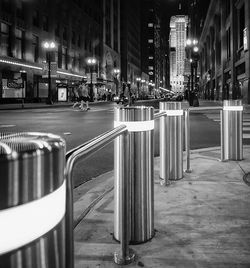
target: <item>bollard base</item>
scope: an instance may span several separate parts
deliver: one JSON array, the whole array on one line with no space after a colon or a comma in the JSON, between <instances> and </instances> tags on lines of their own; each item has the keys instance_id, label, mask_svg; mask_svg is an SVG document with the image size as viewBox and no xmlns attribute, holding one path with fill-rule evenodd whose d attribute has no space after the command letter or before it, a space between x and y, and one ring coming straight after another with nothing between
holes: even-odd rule
<instances>
[{"instance_id":1,"label":"bollard base","mask_svg":"<svg viewBox=\"0 0 250 268\"><path fill-rule=\"evenodd\" d=\"M186 168L185 173L192 173L192 169L187 169Z\"/></svg>"},{"instance_id":2,"label":"bollard base","mask_svg":"<svg viewBox=\"0 0 250 268\"><path fill-rule=\"evenodd\" d=\"M135 254L133 250L129 249L128 255L126 256L121 256L123 255L119 253L121 252L115 252L114 255L114 262L119 265L126 265L131 263L135 261Z\"/></svg>"},{"instance_id":3,"label":"bollard base","mask_svg":"<svg viewBox=\"0 0 250 268\"><path fill-rule=\"evenodd\" d=\"M160 181L160 185L163 186L167 186L171 185L171 181L167 179L166 180L160 177L159 176Z\"/></svg>"}]
</instances>

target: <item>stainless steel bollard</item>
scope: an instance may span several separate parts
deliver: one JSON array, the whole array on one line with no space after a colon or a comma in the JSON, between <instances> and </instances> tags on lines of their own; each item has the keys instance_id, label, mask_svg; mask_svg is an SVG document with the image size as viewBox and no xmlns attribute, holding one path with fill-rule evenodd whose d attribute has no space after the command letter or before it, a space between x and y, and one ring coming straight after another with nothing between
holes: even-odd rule
<instances>
[{"instance_id":1,"label":"stainless steel bollard","mask_svg":"<svg viewBox=\"0 0 250 268\"><path fill-rule=\"evenodd\" d=\"M2 133L0 136L0 165L1 169L0 192L0 266L11 268L23 267L28 268L34 267L55 268L65 268L65 221L66 199L66 185L64 177L65 155L65 142L59 137L51 134L35 133L10 133L6 134Z\"/></svg>"},{"instance_id":2,"label":"stainless steel bollard","mask_svg":"<svg viewBox=\"0 0 250 268\"><path fill-rule=\"evenodd\" d=\"M168 180L180 180L183 176L183 111L180 102L160 102L160 112L166 111L166 116L160 117L160 178L164 185L168 184Z\"/></svg>"},{"instance_id":3,"label":"stainless steel bollard","mask_svg":"<svg viewBox=\"0 0 250 268\"><path fill-rule=\"evenodd\" d=\"M126 183L128 195L128 215L127 223L129 226L128 240L133 244L145 242L152 238L154 234L154 211L153 207L154 193L153 186L154 184L153 179L154 151L153 147L154 133L154 107L127 107L125 108L115 108L115 126L122 124L126 124L128 131L128 135L118 137L115 141L114 168L115 178L114 233L114 238L121 241L123 230L121 230L122 222L122 217L121 212L123 193L123 181Z\"/></svg>"},{"instance_id":4,"label":"stainless steel bollard","mask_svg":"<svg viewBox=\"0 0 250 268\"><path fill-rule=\"evenodd\" d=\"M223 104L222 121L222 148L222 160L242 160L243 156L242 137L242 129L243 111L242 100L224 100Z\"/></svg>"}]
</instances>

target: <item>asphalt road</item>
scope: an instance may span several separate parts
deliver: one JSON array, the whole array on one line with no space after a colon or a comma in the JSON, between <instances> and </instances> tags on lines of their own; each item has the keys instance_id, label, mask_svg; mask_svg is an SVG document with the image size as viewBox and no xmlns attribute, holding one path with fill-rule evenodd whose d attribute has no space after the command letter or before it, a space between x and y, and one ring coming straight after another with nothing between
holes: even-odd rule
<instances>
[{"instance_id":1,"label":"asphalt road","mask_svg":"<svg viewBox=\"0 0 250 268\"><path fill-rule=\"evenodd\" d=\"M59 135L65 139L68 151L93 138L113 128L113 122L114 114L113 109L116 103L104 103L100 104L95 104L91 105L91 110L87 112L81 111L77 108L67 107L44 109L46 108L36 109L14 110L0 111L0 132L10 132L32 131L53 133ZM191 134L191 149L211 147L220 145L220 126L219 122L208 117L206 114L194 112L190 114ZM76 186L90 179L113 169L113 142L89 158L77 164L73 174L74 182ZM156 153L159 145L157 137L159 132L156 129ZM148 102L142 105L153 104L158 109L157 103Z\"/></svg>"}]
</instances>

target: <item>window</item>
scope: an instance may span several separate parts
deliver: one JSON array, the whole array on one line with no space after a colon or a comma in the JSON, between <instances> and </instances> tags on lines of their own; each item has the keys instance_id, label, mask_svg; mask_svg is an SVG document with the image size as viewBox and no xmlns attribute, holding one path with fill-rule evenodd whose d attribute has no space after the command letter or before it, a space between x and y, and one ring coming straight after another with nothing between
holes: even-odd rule
<instances>
[{"instance_id":1,"label":"window","mask_svg":"<svg viewBox=\"0 0 250 268\"><path fill-rule=\"evenodd\" d=\"M60 37L60 25L58 21L56 24L55 31L55 35L56 37Z\"/></svg>"},{"instance_id":2,"label":"window","mask_svg":"<svg viewBox=\"0 0 250 268\"><path fill-rule=\"evenodd\" d=\"M148 59L153 60L155 58L153 56L149 56Z\"/></svg>"},{"instance_id":3,"label":"window","mask_svg":"<svg viewBox=\"0 0 250 268\"><path fill-rule=\"evenodd\" d=\"M44 31L48 31L49 25L49 20L47 15L44 15L43 18L43 29Z\"/></svg>"},{"instance_id":4,"label":"window","mask_svg":"<svg viewBox=\"0 0 250 268\"><path fill-rule=\"evenodd\" d=\"M62 68L62 46L60 45L59 44L58 49L57 62L58 68Z\"/></svg>"},{"instance_id":5,"label":"window","mask_svg":"<svg viewBox=\"0 0 250 268\"><path fill-rule=\"evenodd\" d=\"M87 36L89 35L85 35L84 45L84 49L87 50L88 48L88 43Z\"/></svg>"},{"instance_id":6,"label":"window","mask_svg":"<svg viewBox=\"0 0 250 268\"><path fill-rule=\"evenodd\" d=\"M106 36L105 34L106 44L109 46L111 46L111 14L110 9L111 11L111 2L110 0L106 0L105 11L105 24Z\"/></svg>"},{"instance_id":7,"label":"window","mask_svg":"<svg viewBox=\"0 0 250 268\"><path fill-rule=\"evenodd\" d=\"M238 16L238 23L239 39L239 48L243 47L244 36L245 22L245 9L243 4L238 13L239 18Z\"/></svg>"},{"instance_id":8,"label":"window","mask_svg":"<svg viewBox=\"0 0 250 268\"><path fill-rule=\"evenodd\" d=\"M113 17L113 28L114 44L114 50L117 51L118 51L118 24L119 26L118 17L118 5L117 1L113 1L113 10L114 8Z\"/></svg>"},{"instance_id":9,"label":"window","mask_svg":"<svg viewBox=\"0 0 250 268\"><path fill-rule=\"evenodd\" d=\"M39 54L39 40L38 36L34 35L32 37L32 44L33 60L34 62L38 62Z\"/></svg>"},{"instance_id":10,"label":"window","mask_svg":"<svg viewBox=\"0 0 250 268\"><path fill-rule=\"evenodd\" d=\"M231 57L231 31L230 26L226 32L227 49L227 59L229 60Z\"/></svg>"},{"instance_id":11,"label":"window","mask_svg":"<svg viewBox=\"0 0 250 268\"><path fill-rule=\"evenodd\" d=\"M62 47L62 69L66 69L67 71L68 67L68 49L66 47Z\"/></svg>"},{"instance_id":12,"label":"window","mask_svg":"<svg viewBox=\"0 0 250 268\"><path fill-rule=\"evenodd\" d=\"M148 43L153 43L153 39L148 39Z\"/></svg>"},{"instance_id":13,"label":"window","mask_svg":"<svg viewBox=\"0 0 250 268\"><path fill-rule=\"evenodd\" d=\"M32 20L32 22L34 26L39 27L39 14L38 10L34 10Z\"/></svg>"},{"instance_id":14,"label":"window","mask_svg":"<svg viewBox=\"0 0 250 268\"><path fill-rule=\"evenodd\" d=\"M78 47L81 47L81 36L79 34L77 42Z\"/></svg>"},{"instance_id":15,"label":"window","mask_svg":"<svg viewBox=\"0 0 250 268\"><path fill-rule=\"evenodd\" d=\"M67 29L65 26L63 29L63 40L67 41Z\"/></svg>"},{"instance_id":16,"label":"window","mask_svg":"<svg viewBox=\"0 0 250 268\"><path fill-rule=\"evenodd\" d=\"M10 26L4 23L1 23L0 26L1 26L0 39L0 51L1 55L6 56L10 56Z\"/></svg>"},{"instance_id":17,"label":"window","mask_svg":"<svg viewBox=\"0 0 250 268\"><path fill-rule=\"evenodd\" d=\"M76 43L76 35L75 31L72 31L72 44L75 45Z\"/></svg>"},{"instance_id":18,"label":"window","mask_svg":"<svg viewBox=\"0 0 250 268\"><path fill-rule=\"evenodd\" d=\"M16 40L15 44L16 42L16 58L21 59L25 58L24 57L24 35L25 35L24 31L20 30L21 29L16 29L15 32Z\"/></svg>"},{"instance_id":19,"label":"window","mask_svg":"<svg viewBox=\"0 0 250 268\"><path fill-rule=\"evenodd\" d=\"M17 1L17 6L16 13L18 18L20 19L24 19L24 4L22 0L18 0L20 1Z\"/></svg>"},{"instance_id":20,"label":"window","mask_svg":"<svg viewBox=\"0 0 250 268\"><path fill-rule=\"evenodd\" d=\"M2 5L1 6L3 11L9 13L11 12L11 1L7 0L2 0Z\"/></svg>"},{"instance_id":21,"label":"window","mask_svg":"<svg viewBox=\"0 0 250 268\"><path fill-rule=\"evenodd\" d=\"M154 70L154 67L152 66L148 66L149 71L150 70Z\"/></svg>"},{"instance_id":22,"label":"window","mask_svg":"<svg viewBox=\"0 0 250 268\"><path fill-rule=\"evenodd\" d=\"M148 23L148 27L151 28L154 26L153 23Z\"/></svg>"},{"instance_id":23,"label":"window","mask_svg":"<svg viewBox=\"0 0 250 268\"><path fill-rule=\"evenodd\" d=\"M225 3L225 13L226 17L228 17L230 13L231 9L231 5L230 2L232 1L226 0Z\"/></svg>"}]
</instances>

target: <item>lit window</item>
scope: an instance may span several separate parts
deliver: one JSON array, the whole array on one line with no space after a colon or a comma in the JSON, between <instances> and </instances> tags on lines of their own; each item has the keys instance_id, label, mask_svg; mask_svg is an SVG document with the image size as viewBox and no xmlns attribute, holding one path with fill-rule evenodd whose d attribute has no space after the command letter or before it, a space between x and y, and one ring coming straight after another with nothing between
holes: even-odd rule
<instances>
[{"instance_id":1,"label":"lit window","mask_svg":"<svg viewBox=\"0 0 250 268\"><path fill-rule=\"evenodd\" d=\"M153 56L149 56L148 59L150 59L150 60L155 58Z\"/></svg>"},{"instance_id":2,"label":"lit window","mask_svg":"<svg viewBox=\"0 0 250 268\"><path fill-rule=\"evenodd\" d=\"M149 70L153 70L154 69L153 66L149 66L148 68Z\"/></svg>"},{"instance_id":3,"label":"lit window","mask_svg":"<svg viewBox=\"0 0 250 268\"><path fill-rule=\"evenodd\" d=\"M153 27L153 23L148 23L148 27L151 27L149 28Z\"/></svg>"},{"instance_id":4,"label":"lit window","mask_svg":"<svg viewBox=\"0 0 250 268\"><path fill-rule=\"evenodd\" d=\"M148 43L153 43L153 39L148 39Z\"/></svg>"}]
</instances>

